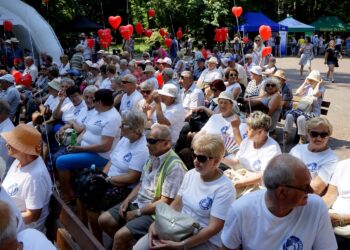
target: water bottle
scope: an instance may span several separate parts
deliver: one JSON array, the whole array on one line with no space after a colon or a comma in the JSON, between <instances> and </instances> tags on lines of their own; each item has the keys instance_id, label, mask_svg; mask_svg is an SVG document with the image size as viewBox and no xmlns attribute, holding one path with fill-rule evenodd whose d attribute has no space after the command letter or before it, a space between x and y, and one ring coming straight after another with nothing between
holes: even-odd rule
<instances>
[{"instance_id":1,"label":"water bottle","mask_svg":"<svg viewBox=\"0 0 350 250\"><path fill-rule=\"evenodd\" d=\"M95 172L96 170L96 165L94 164L92 164L90 168L91 172Z\"/></svg>"},{"instance_id":2,"label":"water bottle","mask_svg":"<svg viewBox=\"0 0 350 250\"><path fill-rule=\"evenodd\" d=\"M76 146L77 144L77 134L75 130L71 132L70 142L70 146Z\"/></svg>"}]
</instances>

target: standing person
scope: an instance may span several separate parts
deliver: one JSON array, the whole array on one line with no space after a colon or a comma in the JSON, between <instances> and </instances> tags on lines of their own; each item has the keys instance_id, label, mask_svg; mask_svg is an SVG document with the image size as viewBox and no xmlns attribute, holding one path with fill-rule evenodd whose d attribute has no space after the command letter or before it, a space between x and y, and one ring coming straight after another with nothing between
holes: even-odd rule
<instances>
[{"instance_id":1,"label":"standing person","mask_svg":"<svg viewBox=\"0 0 350 250\"><path fill-rule=\"evenodd\" d=\"M312 38L312 42L314 51L314 55L316 56L318 55L319 39L317 34L315 34Z\"/></svg>"},{"instance_id":2,"label":"standing person","mask_svg":"<svg viewBox=\"0 0 350 250\"><path fill-rule=\"evenodd\" d=\"M333 84L334 82L334 67L338 67L339 66L338 62L337 53L335 49L335 44L334 40L331 40L328 45L328 49L326 50L325 57L325 64L327 64L328 68L326 81L330 80Z\"/></svg>"},{"instance_id":3,"label":"standing person","mask_svg":"<svg viewBox=\"0 0 350 250\"><path fill-rule=\"evenodd\" d=\"M296 55L297 43L297 42L294 36L293 36L291 40L291 52L292 56L295 56Z\"/></svg>"},{"instance_id":4,"label":"standing person","mask_svg":"<svg viewBox=\"0 0 350 250\"><path fill-rule=\"evenodd\" d=\"M305 79L303 77L303 71L305 64L308 68L308 73L312 72L311 71L311 61L312 61L314 57L313 52L313 45L312 45L310 37L306 37L305 42L303 45L301 45L299 52L301 55L299 63L300 67L300 75L301 79Z\"/></svg>"},{"instance_id":5,"label":"standing person","mask_svg":"<svg viewBox=\"0 0 350 250\"><path fill-rule=\"evenodd\" d=\"M280 43L281 37L280 38L279 33L277 33L274 40L275 44L275 57L280 57L281 55L280 47Z\"/></svg>"},{"instance_id":6,"label":"standing person","mask_svg":"<svg viewBox=\"0 0 350 250\"><path fill-rule=\"evenodd\" d=\"M330 220L328 214L327 208L320 197L312 194L313 190L310 186L311 177L309 171L303 162L292 156L285 154L275 157L270 161L264 173L263 178L266 189L250 193L242 197L233 203L229 209L221 237L223 244L222 250L234 250L243 249L247 250L264 249L325 249L330 250L337 249L337 245Z\"/></svg>"},{"instance_id":7,"label":"standing person","mask_svg":"<svg viewBox=\"0 0 350 250\"><path fill-rule=\"evenodd\" d=\"M342 50L342 45L343 41L340 36L337 36L335 40L335 50L339 52L340 54Z\"/></svg>"},{"instance_id":8,"label":"standing person","mask_svg":"<svg viewBox=\"0 0 350 250\"><path fill-rule=\"evenodd\" d=\"M176 38L172 33L170 36L170 37L172 40L172 42L170 48L170 58L172 62L176 63L177 55L178 49L179 51L179 46L178 42Z\"/></svg>"},{"instance_id":9,"label":"standing person","mask_svg":"<svg viewBox=\"0 0 350 250\"><path fill-rule=\"evenodd\" d=\"M253 63L256 65L260 65L263 58L262 57L262 50L265 46L262 39L260 35L259 35L255 37L254 42L254 46L252 54L253 58Z\"/></svg>"}]
</instances>

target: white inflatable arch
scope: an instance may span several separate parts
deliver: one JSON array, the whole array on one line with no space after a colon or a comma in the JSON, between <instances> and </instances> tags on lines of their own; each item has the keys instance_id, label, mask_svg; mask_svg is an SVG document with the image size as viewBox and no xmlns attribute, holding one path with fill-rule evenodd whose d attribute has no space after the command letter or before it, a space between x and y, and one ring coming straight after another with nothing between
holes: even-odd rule
<instances>
[{"instance_id":1,"label":"white inflatable arch","mask_svg":"<svg viewBox=\"0 0 350 250\"><path fill-rule=\"evenodd\" d=\"M0 25L3 25L3 20L10 20L13 25L13 32L20 42L19 46L23 49L26 48L32 51L36 62L38 62L38 54L41 52L45 52L53 57L53 62L59 62L59 58L63 51L59 41L55 33L52 28L40 14L33 8L27 4L19 0L0 0Z\"/></svg>"}]
</instances>

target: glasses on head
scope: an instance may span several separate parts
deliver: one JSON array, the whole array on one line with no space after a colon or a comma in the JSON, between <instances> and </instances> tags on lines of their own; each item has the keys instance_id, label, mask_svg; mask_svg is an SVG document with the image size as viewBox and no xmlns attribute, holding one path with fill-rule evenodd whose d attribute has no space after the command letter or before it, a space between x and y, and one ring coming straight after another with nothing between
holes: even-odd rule
<instances>
[{"instance_id":1,"label":"glasses on head","mask_svg":"<svg viewBox=\"0 0 350 250\"><path fill-rule=\"evenodd\" d=\"M192 153L193 160L197 159L200 163L204 163L209 159L213 159L210 157L208 157L204 155L198 155L193 152Z\"/></svg>"},{"instance_id":2,"label":"glasses on head","mask_svg":"<svg viewBox=\"0 0 350 250\"><path fill-rule=\"evenodd\" d=\"M268 84L268 83L264 86L269 87L276 87L276 85L274 84Z\"/></svg>"},{"instance_id":3,"label":"glasses on head","mask_svg":"<svg viewBox=\"0 0 350 250\"><path fill-rule=\"evenodd\" d=\"M148 95L153 91L149 90L141 90L142 95L143 94L147 94Z\"/></svg>"},{"instance_id":4,"label":"glasses on head","mask_svg":"<svg viewBox=\"0 0 350 250\"><path fill-rule=\"evenodd\" d=\"M230 76L229 77L235 78L236 76L237 78L237 74L232 73L228 75Z\"/></svg>"},{"instance_id":5,"label":"glasses on head","mask_svg":"<svg viewBox=\"0 0 350 250\"><path fill-rule=\"evenodd\" d=\"M316 138L319 136L322 138L324 138L329 136L329 133L328 132L324 132L310 131L310 133L309 133L311 137Z\"/></svg>"},{"instance_id":6,"label":"glasses on head","mask_svg":"<svg viewBox=\"0 0 350 250\"><path fill-rule=\"evenodd\" d=\"M160 141L164 141L164 139L158 139L150 138L145 139L147 140L147 143L152 145L155 144Z\"/></svg>"},{"instance_id":7,"label":"glasses on head","mask_svg":"<svg viewBox=\"0 0 350 250\"><path fill-rule=\"evenodd\" d=\"M282 186L292 189L300 191L306 193L312 193L314 192L311 186L310 187L310 183L308 186L304 188L300 187L298 187L291 185L282 185Z\"/></svg>"}]
</instances>

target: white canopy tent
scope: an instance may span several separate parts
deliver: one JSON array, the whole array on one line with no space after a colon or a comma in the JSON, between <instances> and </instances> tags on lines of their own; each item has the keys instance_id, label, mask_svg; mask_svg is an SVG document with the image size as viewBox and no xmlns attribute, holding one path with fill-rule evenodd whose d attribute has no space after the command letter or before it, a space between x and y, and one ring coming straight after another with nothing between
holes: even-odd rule
<instances>
[{"instance_id":1,"label":"white canopy tent","mask_svg":"<svg viewBox=\"0 0 350 250\"><path fill-rule=\"evenodd\" d=\"M53 57L54 62L59 62L59 58L63 51L59 41L55 33L50 25L46 21L34 8L19 0L0 0L0 25L3 25L4 20L10 20L13 25L13 32L20 42L19 45L22 49L26 48L32 51L36 62L38 62L38 55L40 52L44 52Z\"/></svg>"}]
</instances>

